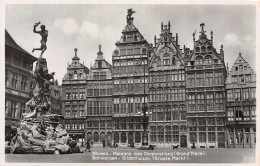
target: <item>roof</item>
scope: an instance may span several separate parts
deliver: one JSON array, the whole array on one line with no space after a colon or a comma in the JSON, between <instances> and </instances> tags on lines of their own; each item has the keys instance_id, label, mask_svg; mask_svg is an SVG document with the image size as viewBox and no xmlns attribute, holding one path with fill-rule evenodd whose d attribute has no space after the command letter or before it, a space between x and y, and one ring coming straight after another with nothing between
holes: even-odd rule
<instances>
[{"instance_id":1,"label":"roof","mask_svg":"<svg viewBox=\"0 0 260 166\"><path fill-rule=\"evenodd\" d=\"M34 59L36 62L37 58L32 55L20 47L14 40L8 32L9 31L5 30L5 45L6 45L13 48L14 49L18 50L18 51L22 52L27 55Z\"/></svg>"}]
</instances>

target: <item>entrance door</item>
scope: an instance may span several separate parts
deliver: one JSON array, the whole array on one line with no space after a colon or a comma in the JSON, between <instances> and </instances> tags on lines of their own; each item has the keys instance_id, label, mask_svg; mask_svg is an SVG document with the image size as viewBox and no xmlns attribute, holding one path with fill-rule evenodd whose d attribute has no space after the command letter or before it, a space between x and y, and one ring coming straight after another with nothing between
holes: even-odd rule
<instances>
[{"instance_id":1,"label":"entrance door","mask_svg":"<svg viewBox=\"0 0 260 166\"><path fill-rule=\"evenodd\" d=\"M187 136L185 135L181 135L181 142L180 146L183 147L187 147Z\"/></svg>"},{"instance_id":2,"label":"entrance door","mask_svg":"<svg viewBox=\"0 0 260 166\"><path fill-rule=\"evenodd\" d=\"M222 133L218 133L218 148L225 148L225 137L224 132L220 132Z\"/></svg>"}]
</instances>

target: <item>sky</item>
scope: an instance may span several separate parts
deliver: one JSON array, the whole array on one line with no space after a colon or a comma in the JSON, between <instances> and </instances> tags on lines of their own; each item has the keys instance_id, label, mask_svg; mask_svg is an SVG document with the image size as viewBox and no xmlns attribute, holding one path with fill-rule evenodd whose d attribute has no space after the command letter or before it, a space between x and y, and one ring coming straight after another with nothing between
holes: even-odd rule
<instances>
[{"instance_id":1,"label":"sky","mask_svg":"<svg viewBox=\"0 0 260 166\"><path fill-rule=\"evenodd\" d=\"M127 9L131 8L137 12L133 14L134 20L134 24L149 43L153 43L154 39L154 35L159 36L161 28L161 22L167 23L171 21L171 31L174 35L178 32L179 43L180 47L186 46L193 50L193 40L192 33L196 31L196 40L198 39L200 28L200 23L204 22L207 36L210 40L210 31L213 30L213 45L219 53L221 43L224 46L225 60L230 69L241 51L244 58L255 71L256 65L256 11L255 6L251 5L152 5L136 5L126 4L122 5L84 4L72 4L57 5L53 4L47 5L24 4L16 5L6 5L5 23L6 29L18 44L27 51L36 57L39 57L40 51L31 52L32 49L40 47L40 35L33 33L33 26L36 22L40 22L45 25L49 33L47 44L47 49L43 56L47 59L49 72L56 72L55 77L61 85L62 79L67 71L67 64L71 62L74 55L74 48L78 48L78 57L80 57L80 62L85 64L88 67L93 64L97 56L98 49L98 45L101 44L104 58L112 64L112 51L116 48L115 43L120 39L122 31L126 24Z\"/></svg>"}]
</instances>

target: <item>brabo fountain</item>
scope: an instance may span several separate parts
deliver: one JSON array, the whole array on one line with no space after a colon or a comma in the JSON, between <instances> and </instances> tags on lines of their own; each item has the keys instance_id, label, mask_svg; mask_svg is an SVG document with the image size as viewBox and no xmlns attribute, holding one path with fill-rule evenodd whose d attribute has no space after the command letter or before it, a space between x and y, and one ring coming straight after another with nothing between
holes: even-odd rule
<instances>
[{"instance_id":1,"label":"brabo fountain","mask_svg":"<svg viewBox=\"0 0 260 166\"><path fill-rule=\"evenodd\" d=\"M76 141L72 140L69 136L65 129L64 130L59 122L63 119L63 115L52 114L48 113L51 106L51 90L50 85L53 85L54 79L54 72L48 73L47 61L42 56L47 48L46 44L48 35L48 31L46 30L44 25L41 25L41 31L36 31L36 27L41 23L39 22L34 25L34 32L39 33L42 37L41 43L41 47L32 50L42 50L41 54L37 61L35 68L32 74L32 79L34 80L33 97L26 104L27 111L22 114L23 117L18 126L17 130L17 134L12 138L11 143L11 153L15 153L24 154L28 153L49 154L59 154L76 152L80 152L79 148L76 144Z\"/></svg>"}]
</instances>

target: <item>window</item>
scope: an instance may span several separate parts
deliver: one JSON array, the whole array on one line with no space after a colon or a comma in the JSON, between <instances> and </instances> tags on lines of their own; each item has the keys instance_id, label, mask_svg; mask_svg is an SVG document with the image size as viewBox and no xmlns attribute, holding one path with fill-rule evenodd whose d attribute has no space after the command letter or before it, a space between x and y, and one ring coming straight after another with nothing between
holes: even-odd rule
<instances>
[{"instance_id":1,"label":"window","mask_svg":"<svg viewBox=\"0 0 260 166\"><path fill-rule=\"evenodd\" d=\"M175 65L176 63L175 57L172 57L172 64Z\"/></svg>"},{"instance_id":2,"label":"window","mask_svg":"<svg viewBox=\"0 0 260 166\"><path fill-rule=\"evenodd\" d=\"M13 101L11 101L11 117L16 118L18 117L16 117L17 113L17 102Z\"/></svg>"},{"instance_id":3,"label":"window","mask_svg":"<svg viewBox=\"0 0 260 166\"><path fill-rule=\"evenodd\" d=\"M155 126L151 126L150 129L151 129L150 134L150 141L152 142L156 142L156 127Z\"/></svg>"},{"instance_id":4,"label":"window","mask_svg":"<svg viewBox=\"0 0 260 166\"><path fill-rule=\"evenodd\" d=\"M234 121L234 114L233 107L229 107L228 110L228 121Z\"/></svg>"},{"instance_id":5,"label":"window","mask_svg":"<svg viewBox=\"0 0 260 166\"><path fill-rule=\"evenodd\" d=\"M158 126L158 142L164 142L164 130L163 126Z\"/></svg>"},{"instance_id":6,"label":"window","mask_svg":"<svg viewBox=\"0 0 260 166\"><path fill-rule=\"evenodd\" d=\"M196 82L197 86L204 86L204 74L203 73L199 73L196 75L197 79L196 81L198 82Z\"/></svg>"},{"instance_id":7,"label":"window","mask_svg":"<svg viewBox=\"0 0 260 166\"><path fill-rule=\"evenodd\" d=\"M198 111L204 111L204 104L205 106L204 99L204 94L198 94L197 97L197 101Z\"/></svg>"},{"instance_id":8,"label":"window","mask_svg":"<svg viewBox=\"0 0 260 166\"><path fill-rule=\"evenodd\" d=\"M246 74L245 76L245 80L246 82L250 82L251 80L251 74Z\"/></svg>"},{"instance_id":9,"label":"window","mask_svg":"<svg viewBox=\"0 0 260 166\"><path fill-rule=\"evenodd\" d=\"M193 74L189 74L187 75L188 79L188 86L190 87L195 86L195 75Z\"/></svg>"},{"instance_id":10,"label":"window","mask_svg":"<svg viewBox=\"0 0 260 166\"><path fill-rule=\"evenodd\" d=\"M250 89L251 93L251 99L255 99L256 97L255 98L256 92L256 88L252 88Z\"/></svg>"},{"instance_id":11,"label":"window","mask_svg":"<svg viewBox=\"0 0 260 166\"><path fill-rule=\"evenodd\" d=\"M171 141L171 127L170 126L166 126L165 129L166 130L165 133L165 139L167 140L164 140L168 143L172 142Z\"/></svg>"},{"instance_id":12,"label":"window","mask_svg":"<svg viewBox=\"0 0 260 166\"><path fill-rule=\"evenodd\" d=\"M165 66L166 65L170 65L170 55L168 54L164 55L163 56L163 65Z\"/></svg>"},{"instance_id":13,"label":"window","mask_svg":"<svg viewBox=\"0 0 260 166\"><path fill-rule=\"evenodd\" d=\"M237 76L235 75L232 76L232 81L233 83L237 83Z\"/></svg>"},{"instance_id":14,"label":"window","mask_svg":"<svg viewBox=\"0 0 260 166\"><path fill-rule=\"evenodd\" d=\"M195 111L195 94L190 94L188 97L188 105L189 111Z\"/></svg>"},{"instance_id":15,"label":"window","mask_svg":"<svg viewBox=\"0 0 260 166\"><path fill-rule=\"evenodd\" d=\"M14 73L13 71L12 75L13 73L12 82L12 88L16 89L17 87L18 77L18 73Z\"/></svg>"},{"instance_id":16,"label":"window","mask_svg":"<svg viewBox=\"0 0 260 166\"><path fill-rule=\"evenodd\" d=\"M77 79L77 74L73 74L73 79Z\"/></svg>"},{"instance_id":17,"label":"window","mask_svg":"<svg viewBox=\"0 0 260 166\"><path fill-rule=\"evenodd\" d=\"M214 126L215 124L215 119L213 118L208 118L207 121L207 125L210 126Z\"/></svg>"},{"instance_id":18,"label":"window","mask_svg":"<svg viewBox=\"0 0 260 166\"><path fill-rule=\"evenodd\" d=\"M223 100L223 94L221 93L216 93L215 99L216 105L216 110L223 110L224 109Z\"/></svg>"},{"instance_id":19,"label":"window","mask_svg":"<svg viewBox=\"0 0 260 166\"><path fill-rule=\"evenodd\" d=\"M201 56L197 56L199 57L196 57L196 64L198 65L202 65L203 63L203 58Z\"/></svg>"},{"instance_id":20,"label":"window","mask_svg":"<svg viewBox=\"0 0 260 166\"><path fill-rule=\"evenodd\" d=\"M213 73L205 73L205 85L208 86L213 85Z\"/></svg>"},{"instance_id":21,"label":"window","mask_svg":"<svg viewBox=\"0 0 260 166\"><path fill-rule=\"evenodd\" d=\"M208 142L215 142L215 132L208 132Z\"/></svg>"},{"instance_id":22,"label":"window","mask_svg":"<svg viewBox=\"0 0 260 166\"><path fill-rule=\"evenodd\" d=\"M8 88L9 84L9 80L10 74L9 70L6 69L5 72L5 86L7 86Z\"/></svg>"},{"instance_id":23,"label":"window","mask_svg":"<svg viewBox=\"0 0 260 166\"><path fill-rule=\"evenodd\" d=\"M204 143L206 142L206 133L204 132L199 132L199 142Z\"/></svg>"},{"instance_id":24,"label":"window","mask_svg":"<svg viewBox=\"0 0 260 166\"><path fill-rule=\"evenodd\" d=\"M185 89L183 88L179 88L179 100L185 100Z\"/></svg>"},{"instance_id":25,"label":"window","mask_svg":"<svg viewBox=\"0 0 260 166\"><path fill-rule=\"evenodd\" d=\"M179 100L178 99L178 90L175 86L172 90L172 95L171 99L175 101Z\"/></svg>"},{"instance_id":26,"label":"window","mask_svg":"<svg viewBox=\"0 0 260 166\"><path fill-rule=\"evenodd\" d=\"M211 93L207 93L209 94L206 94L207 110L210 111L214 110L214 103L213 94Z\"/></svg>"},{"instance_id":27,"label":"window","mask_svg":"<svg viewBox=\"0 0 260 166\"><path fill-rule=\"evenodd\" d=\"M247 106L242 108L244 109L243 110L244 120L250 120L249 107Z\"/></svg>"},{"instance_id":28,"label":"window","mask_svg":"<svg viewBox=\"0 0 260 166\"><path fill-rule=\"evenodd\" d=\"M179 142L179 127L177 126L173 126L172 129L173 138L173 142Z\"/></svg>"},{"instance_id":29,"label":"window","mask_svg":"<svg viewBox=\"0 0 260 166\"><path fill-rule=\"evenodd\" d=\"M239 75L239 80L240 82L244 82L244 75Z\"/></svg>"},{"instance_id":30,"label":"window","mask_svg":"<svg viewBox=\"0 0 260 166\"><path fill-rule=\"evenodd\" d=\"M215 75L214 77L215 85L222 85L222 72L215 72L214 76Z\"/></svg>"},{"instance_id":31,"label":"window","mask_svg":"<svg viewBox=\"0 0 260 166\"><path fill-rule=\"evenodd\" d=\"M241 100L241 96L240 89L235 89L235 101L240 101Z\"/></svg>"},{"instance_id":32,"label":"window","mask_svg":"<svg viewBox=\"0 0 260 166\"><path fill-rule=\"evenodd\" d=\"M239 65L239 69L243 69L243 65Z\"/></svg>"},{"instance_id":33,"label":"window","mask_svg":"<svg viewBox=\"0 0 260 166\"><path fill-rule=\"evenodd\" d=\"M204 64L211 64L212 63L212 59L211 56L206 56L204 60Z\"/></svg>"},{"instance_id":34,"label":"window","mask_svg":"<svg viewBox=\"0 0 260 166\"><path fill-rule=\"evenodd\" d=\"M227 101L233 101L233 90L227 90Z\"/></svg>"},{"instance_id":35,"label":"window","mask_svg":"<svg viewBox=\"0 0 260 166\"><path fill-rule=\"evenodd\" d=\"M173 112L172 113L173 119L174 121L178 121L179 119L179 112L175 111Z\"/></svg>"},{"instance_id":36,"label":"window","mask_svg":"<svg viewBox=\"0 0 260 166\"><path fill-rule=\"evenodd\" d=\"M249 98L249 89L247 88L242 90L243 92L243 98L244 100L248 100Z\"/></svg>"},{"instance_id":37,"label":"window","mask_svg":"<svg viewBox=\"0 0 260 166\"><path fill-rule=\"evenodd\" d=\"M256 106L252 106L251 109L251 116L252 120L256 120Z\"/></svg>"},{"instance_id":38,"label":"window","mask_svg":"<svg viewBox=\"0 0 260 166\"><path fill-rule=\"evenodd\" d=\"M163 121L164 119L163 112L157 112L157 121ZM157 108L159 109L161 108ZM159 111L160 110L158 110L158 111Z\"/></svg>"}]
</instances>

